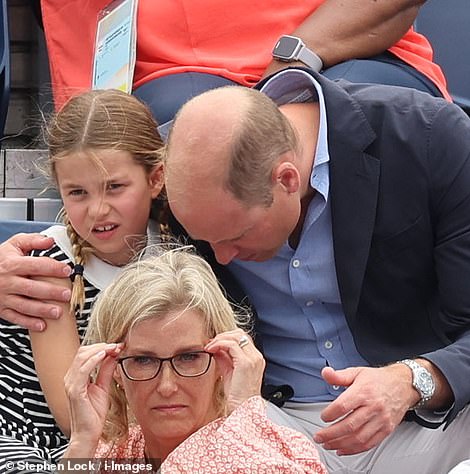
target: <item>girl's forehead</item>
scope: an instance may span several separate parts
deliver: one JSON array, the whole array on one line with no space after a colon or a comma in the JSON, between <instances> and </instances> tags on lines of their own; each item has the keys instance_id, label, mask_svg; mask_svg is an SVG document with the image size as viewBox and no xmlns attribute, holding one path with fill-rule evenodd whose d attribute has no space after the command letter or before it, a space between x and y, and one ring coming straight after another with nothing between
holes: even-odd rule
<instances>
[{"instance_id":1,"label":"girl's forehead","mask_svg":"<svg viewBox=\"0 0 470 474\"><path fill-rule=\"evenodd\" d=\"M132 169L142 169L141 165L135 161L129 152L116 150L101 150L97 151L80 151L68 154L61 157L54 161L54 167L55 173L59 179L65 179L69 177L75 179L84 174L91 175L93 179L105 182L112 176L124 176L129 173ZM78 169L81 172L77 173Z\"/></svg>"},{"instance_id":2,"label":"girl's forehead","mask_svg":"<svg viewBox=\"0 0 470 474\"><path fill-rule=\"evenodd\" d=\"M109 149L83 148L85 149L73 150L69 153L62 153L61 156L56 159L53 157L52 159L59 163L63 161L71 159L88 161L104 164L118 160L121 161L134 161L131 153L125 150Z\"/></svg>"}]
</instances>

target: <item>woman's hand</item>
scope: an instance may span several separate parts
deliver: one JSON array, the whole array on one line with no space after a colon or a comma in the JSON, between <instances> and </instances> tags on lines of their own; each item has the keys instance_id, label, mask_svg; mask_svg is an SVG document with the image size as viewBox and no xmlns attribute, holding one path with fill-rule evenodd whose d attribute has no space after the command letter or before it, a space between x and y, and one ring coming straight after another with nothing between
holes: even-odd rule
<instances>
[{"instance_id":1,"label":"woman's hand","mask_svg":"<svg viewBox=\"0 0 470 474\"><path fill-rule=\"evenodd\" d=\"M260 395L261 386L265 365L264 359L262 355L255 346L250 336L242 330L238 329L219 334L215 337L205 346L205 350L213 354L221 370L224 381L224 391L226 396L228 413L230 413L251 396Z\"/></svg>"},{"instance_id":2,"label":"woman's hand","mask_svg":"<svg viewBox=\"0 0 470 474\"><path fill-rule=\"evenodd\" d=\"M66 457L92 457L95 451L102 432L109 404L109 391L117 361L117 355L122 351L122 344L110 344L101 343L92 345L80 347L64 379L66 392L69 402L69 407L71 426L70 448L66 453ZM99 368L95 381L92 380L92 375L99 366Z\"/></svg>"}]
</instances>

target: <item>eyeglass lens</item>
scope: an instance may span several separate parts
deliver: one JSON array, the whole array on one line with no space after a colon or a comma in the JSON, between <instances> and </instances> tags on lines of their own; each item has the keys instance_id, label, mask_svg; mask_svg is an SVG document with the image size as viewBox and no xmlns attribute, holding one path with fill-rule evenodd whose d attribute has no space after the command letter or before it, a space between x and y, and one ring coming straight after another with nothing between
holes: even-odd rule
<instances>
[{"instance_id":1,"label":"eyeglass lens","mask_svg":"<svg viewBox=\"0 0 470 474\"><path fill-rule=\"evenodd\" d=\"M184 377L193 377L204 374L208 370L211 360L211 354L203 351L195 351L175 355L170 358L160 358L149 356L136 356L125 358L120 361L125 373L130 379L137 380L148 380L157 376L161 369L163 361L169 361L172 367L177 374Z\"/></svg>"}]
</instances>

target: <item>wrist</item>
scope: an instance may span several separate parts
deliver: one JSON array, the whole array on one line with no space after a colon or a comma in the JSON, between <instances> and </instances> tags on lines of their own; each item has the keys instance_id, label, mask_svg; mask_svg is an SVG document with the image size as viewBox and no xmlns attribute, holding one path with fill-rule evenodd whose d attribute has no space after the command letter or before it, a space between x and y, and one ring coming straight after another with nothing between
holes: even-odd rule
<instances>
[{"instance_id":1,"label":"wrist","mask_svg":"<svg viewBox=\"0 0 470 474\"><path fill-rule=\"evenodd\" d=\"M304 43L302 39L296 36L284 35L279 38L272 51L272 55L275 60L286 63L302 63L299 65L306 66L316 72L320 72L323 68L323 61L319 56Z\"/></svg>"},{"instance_id":2,"label":"wrist","mask_svg":"<svg viewBox=\"0 0 470 474\"><path fill-rule=\"evenodd\" d=\"M425 408L435 395L436 385L433 375L420 361L411 359L404 359L397 362L397 364L401 364L407 366L410 372L411 377L410 382L413 389L418 396L416 403L412 403L416 400L416 396L412 402L408 409Z\"/></svg>"},{"instance_id":3,"label":"wrist","mask_svg":"<svg viewBox=\"0 0 470 474\"><path fill-rule=\"evenodd\" d=\"M62 459L78 459L93 458L97 448L99 440L89 439L82 437L75 437L72 435L69 442L68 446L64 454Z\"/></svg>"}]
</instances>

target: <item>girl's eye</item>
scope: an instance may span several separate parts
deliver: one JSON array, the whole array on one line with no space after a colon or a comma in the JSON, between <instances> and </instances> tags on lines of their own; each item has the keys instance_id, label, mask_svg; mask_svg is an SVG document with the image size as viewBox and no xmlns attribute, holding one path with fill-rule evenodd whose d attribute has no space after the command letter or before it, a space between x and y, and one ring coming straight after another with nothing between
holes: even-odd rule
<instances>
[{"instance_id":1,"label":"girl's eye","mask_svg":"<svg viewBox=\"0 0 470 474\"><path fill-rule=\"evenodd\" d=\"M69 195L72 196L79 196L84 194L86 192L82 189L74 189L70 191L69 190Z\"/></svg>"},{"instance_id":2,"label":"girl's eye","mask_svg":"<svg viewBox=\"0 0 470 474\"><path fill-rule=\"evenodd\" d=\"M109 190L113 190L118 189L124 185L120 183L110 183L107 185L107 189Z\"/></svg>"}]
</instances>

